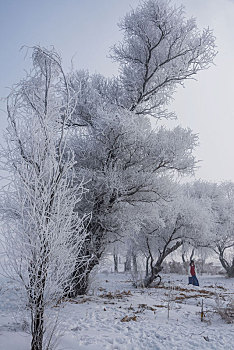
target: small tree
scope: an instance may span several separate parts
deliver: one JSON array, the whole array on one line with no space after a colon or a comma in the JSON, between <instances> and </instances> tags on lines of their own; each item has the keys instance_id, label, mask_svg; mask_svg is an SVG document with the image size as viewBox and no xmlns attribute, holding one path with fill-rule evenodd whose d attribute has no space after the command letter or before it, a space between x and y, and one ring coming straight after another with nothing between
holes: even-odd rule
<instances>
[{"instance_id":1,"label":"small tree","mask_svg":"<svg viewBox=\"0 0 234 350\"><path fill-rule=\"evenodd\" d=\"M54 52L35 47L33 51L33 69L29 76L15 87L9 97L7 107L9 124L6 135L7 146L4 151L5 165L10 172L12 181L7 192L2 193L2 210L5 226L3 231L4 241L7 257L6 264L11 275L24 287L25 297L25 302L31 313L32 350L41 350L50 346L51 338L44 345L45 321L46 312L50 306L59 301L66 291L70 290L74 277L78 280L79 276L72 276L71 271L86 264L87 260L83 253L83 249L87 236L82 219L76 209L77 203L81 200L84 189L82 182L78 183L74 172L75 161L73 153L67 149L66 139L68 135L65 126L72 112L71 103L69 92L59 56Z\"/></svg>"},{"instance_id":2,"label":"small tree","mask_svg":"<svg viewBox=\"0 0 234 350\"><path fill-rule=\"evenodd\" d=\"M225 182L227 183L222 183L219 187L220 193L221 191L219 198L216 198L214 207L215 225L213 233L213 244L211 244L213 251L218 255L220 262L222 266L225 270L228 277L234 277L234 184L230 182Z\"/></svg>"},{"instance_id":3,"label":"small tree","mask_svg":"<svg viewBox=\"0 0 234 350\"><path fill-rule=\"evenodd\" d=\"M229 277L234 277L234 220L234 184L230 182L226 182L219 184L202 181L197 181L188 187L191 196L198 199L206 208L211 214L210 229L208 234L203 236L200 242L200 246L210 248L218 257L222 266Z\"/></svg>"},{"instance_id":4,"label":"small tree","mask_svg":"<svg viewBox=\"0 0 234 350\"><path fill-rule=\"evenodd\" d=\"M204 234L208 228L206 222L209 217L209 213L203 210L203 209L199 202L187 197L183 193L178 195L170 202L160 204L159 208L154 208L153 214L154 216L151 221L147 220L143 221L143 225L139 237L139 243L148 255L150 264L150 270L146 276L144 284L147 288L152 283L157 275L162 269L164 260L172 253L182 246L185 242L194 243L200 239L201 234Z\"/></svg>"}]
</instances>

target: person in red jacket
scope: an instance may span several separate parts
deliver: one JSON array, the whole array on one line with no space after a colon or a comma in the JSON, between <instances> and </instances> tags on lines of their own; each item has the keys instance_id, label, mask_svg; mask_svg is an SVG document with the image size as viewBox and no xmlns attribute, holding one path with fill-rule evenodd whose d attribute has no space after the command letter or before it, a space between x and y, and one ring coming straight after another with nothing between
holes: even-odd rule
<instances>
[{"instance_id":1,"label":"person in red jacket","mask_svg":"<svg viewBox=\"0 0 234 350\"><path fill-rule=\"evenodd\" d=\"M191 260L190 263L190 273L192 277L191 278L191 283L196 286L199 286L199 284L198 280L196 276L195 267L194 260Z\"/></svg>"}]
</instances>

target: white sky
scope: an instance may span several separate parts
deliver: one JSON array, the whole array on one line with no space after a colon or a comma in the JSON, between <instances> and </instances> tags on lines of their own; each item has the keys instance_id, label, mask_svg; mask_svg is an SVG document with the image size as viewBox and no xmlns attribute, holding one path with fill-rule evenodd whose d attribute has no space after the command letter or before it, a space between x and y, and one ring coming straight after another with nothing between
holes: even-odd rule
<instances>
[{"instance_id":1,"label":"white sky","mask_svg":"<svg viewBox=\"0 0 234 350\"><path fill-rule=\"evenodd\" d=\"M24 76L24 69L28 68L29 61L25 57L25 51L19 51L22 45L32 46L38 44L48 47L52 44L61 53L65 67L69 67L71 58L76 69L84 68L92 72L99 72L105 75L110 76L116 73L117 67L107 57L110 46L120 40L121 35L116 24L121 17L132 7L136 6L139 0L5 0L0 0L0 40L1 44L0 57L0 97L6 96L8 92L7 88ZM196 17L200 28L208 26L213 29L217 40L217 48L219 52L215 60L216 65L198 75L198 81L190 81L185 83L185 88L180 88L171 107L178 115L178 123L184 126L188 126L200 136L200 145L196 153L198 159L202 160L201 167L197 172L197 177L214 181L229 180L234 181L234 139L233 135L234 127L233 83L234 71L234 0L172 0L177 4L185 4L187 15ZM5 114L0 112L0 129L3 130L6 124Z\"/></svg>"},{"instance_id":2,"label":"white sky","mask_svg":"<svg viewBox=\"0 0 234 350\"><path fill-rule=\"evenodd\" d=\"M208 70L202 72L197 76L199 81L190 81L185 84L185 89L181 88L176 95L173 107L176 111L178 116L178 121L184 126L189 126L194 132L199 133L200 145L196 153L198 158L202 160L201 167L197 172L197 176L206 179L214 181L226 180L230 180L234 181L234 112L233 96L234 90L233 82L234 72L234 1L228 0L183 0L187 10L188 14L197 18L197 22L200 27L208 26L213 29L216 39L217 49L219 52L215 60L215 65Z\"/></svg>"}]
</instances>

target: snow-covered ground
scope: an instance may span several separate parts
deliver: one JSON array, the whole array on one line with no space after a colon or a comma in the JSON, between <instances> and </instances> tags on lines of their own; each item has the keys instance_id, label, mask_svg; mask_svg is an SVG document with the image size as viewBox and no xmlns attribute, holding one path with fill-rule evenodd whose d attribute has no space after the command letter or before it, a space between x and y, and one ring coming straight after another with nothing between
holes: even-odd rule
<instances>
[{"instance_id":1,"label":"snow-covered ground","mask_svg":"<svg viewBox=\"0 0 234 350\"><path fill-rule=\"evenodd\" d=\"M200 287L194 287L187 284L187 276L167 274L162 275L162 283L159 287L146 289L135 289L132 285L130 275L109 273L97 273L88 295L62 304L59 313L59 324L60 334L57 349L64 350L134 350L146 349L158 350L169 349L203 349L234 350L234 324L227 324L216 311L218 298L220 306L224 306L234 298L234 279L228 279L223 276L199 276ZM30 337L27 332L27 324L24 319L17 317L17 303L9 287L5 286L1 289L0 312L0 350L23 350L30 349ZM201 307L203 301L204 319L201 323Z\"/></svg>"}]
</instances>

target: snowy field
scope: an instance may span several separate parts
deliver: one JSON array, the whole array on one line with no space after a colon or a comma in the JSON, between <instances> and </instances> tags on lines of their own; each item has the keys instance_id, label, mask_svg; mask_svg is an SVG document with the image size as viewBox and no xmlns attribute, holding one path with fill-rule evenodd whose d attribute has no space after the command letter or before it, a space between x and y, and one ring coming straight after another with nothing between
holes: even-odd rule
<instances>
[{"instance_id":1,"label":"snowy field","mask_svg":"<svg viewBox=\"0 0 234 350\"><path fill-rule=\"evenodd\" d=\"M200 287L187 286L187 276L167 274L162 275L162 284L158 287L146 289L135 289L131 282L131 275L122 274L106 273L98 273L92 284L88 295L62 304L60 309L58 327L60 331L57 348L61 350L127 350L150 349L156 350L173 349L205 349L234 350L234 324L226 323L217 312L217 299L221 308L234 299L234 279L227 279L223 276L199 276ZM23 350L30 349L30 336L28 332L28 326L23 316L18 316L17 305L11 286L2 283L0 305L0 350ZM204 319L201 323L201 309L202 301L204 308Z\"/></svg>"}]
</instances>

